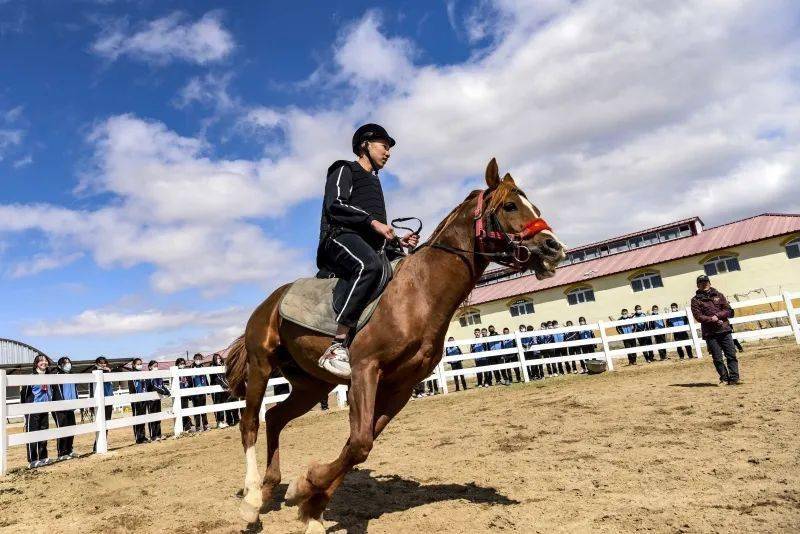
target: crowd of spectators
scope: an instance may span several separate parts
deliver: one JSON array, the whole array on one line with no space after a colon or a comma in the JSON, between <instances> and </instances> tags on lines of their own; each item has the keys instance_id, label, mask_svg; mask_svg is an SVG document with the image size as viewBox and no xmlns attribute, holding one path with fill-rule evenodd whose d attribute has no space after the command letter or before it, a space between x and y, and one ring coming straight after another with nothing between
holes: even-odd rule
<instances>
[{"instance_id":1,"label":"crowd of spectators","mask_svg":"<svg viewBox=\"0 0 800 534\"><path fill-rule=\"evenodd\" d=\"M160 413L162 409L162 398L171 396L164 378L143 378L126 381L126 389L129 394L157 393L157 398L130 403L132 417ZM73 383L57 384L37 384L21 387L20 400L24 404L79 399L78 385ZM40 467L55 461L67 460L75 457L73 446L74 436L56 438L57 455L54 461L49 457L47 440L27 444L27 458L30 468ZM184 389L218 385L223 390L211 394L214 406L233 401L224 373L199 374L179 377L177 386ZM50 429L50 418L58 428L76 425L75 409L61 411L32 413L25 416L24 431L29 432ZM73 372L72 360L65 355L54 364L46 355L40 354L33 359L33 375L58 374L69 374ZM132 425L134 443L139 444L162 440L167 437L162 433L161 420ZM117 368L112 368L106 358L101 356L85 372L99 370L103 372L122 371L140 372L145 370L143 360L138 357ZM183 418L183 430L190 433L209 431L208 415L203 413ZM217 429L237 425L240 419L240 409L228 409L214 412ZM181 396L181 408L203 407L208 404L208 393L191 394ZM189 368L202 368L207 366L201 354L195 354ZM105 398L115 395L114 382L106 381L103 385ZM224 361L219 354L213 354L210 366L224 366ZM113 405L103 407L106 420L112 419ZM188 368L185 358L178 358L174 365L180 369ZM159 367L158 361L152 360L147 365L147 371L157 371ZM94 383L89 383L89 397L94 396ZM90 407L89 412L94 417L94 409ZM96 438L92 450L97 448Z\"/></svg>"}]
</instances>

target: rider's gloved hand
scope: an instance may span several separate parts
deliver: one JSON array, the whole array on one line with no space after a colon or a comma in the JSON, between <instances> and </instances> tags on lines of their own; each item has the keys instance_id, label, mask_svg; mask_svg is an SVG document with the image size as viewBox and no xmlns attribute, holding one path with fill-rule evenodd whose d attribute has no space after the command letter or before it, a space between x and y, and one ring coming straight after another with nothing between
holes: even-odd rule
<instances>
[{"instance_id":1,"label":"rider's gloved hand","mask_svg":"<svg viewBox=\"0 0 800 534\"><path fill-rule=\"evenodd\" d=\"M394 239L396 236L393 228L388 225L376 220L372 220L370 224L373 230L384 237L385 239L390 240Z\"/></svg>"}]
</instances>

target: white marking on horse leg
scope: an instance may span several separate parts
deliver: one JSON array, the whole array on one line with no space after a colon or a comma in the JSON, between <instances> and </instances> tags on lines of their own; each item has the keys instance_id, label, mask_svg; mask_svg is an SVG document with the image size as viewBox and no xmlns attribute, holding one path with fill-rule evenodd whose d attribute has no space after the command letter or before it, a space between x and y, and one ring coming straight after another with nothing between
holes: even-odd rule
<instances>
[{"instance_id":1,"label":"white marking on horse leg","mask_svg":"<svg viewBox=\"0 0 800 534\"><path fill-rule=\"evenodd\" d=\"M320 520L313 519L309 519L306 527L305 534L325 534L326 530L320 516Z\"/></svg>"},{"instance_id":2,"label":"white marking on horse leg","mask_svg":"<svg viewBox=\"0 0 800 534\"><path fill-rule=\"evenodd\" d=\"M247 448L245 456L246 458L246 468L244 496L240 509L240 513L243 519L248 523L254 523L258 518L259 511L262 504L262 498L258 473L255 445Z\"/></svg>"}]
</instances>

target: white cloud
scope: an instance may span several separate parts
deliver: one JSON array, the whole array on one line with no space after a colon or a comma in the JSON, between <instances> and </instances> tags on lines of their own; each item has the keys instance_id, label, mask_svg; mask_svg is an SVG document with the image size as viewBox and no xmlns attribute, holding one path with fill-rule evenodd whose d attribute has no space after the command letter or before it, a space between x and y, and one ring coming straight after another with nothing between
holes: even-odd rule
<instances>
[{"instance_id":1,"label":"white cloud","mask_svg":"<svg viewBox=\"0 0 800 534\"><path fill-rule=\"evenodd\" d=\"M212 327L229 326L236 322L240 330L243 326L243 310L235 307L207 312L184 311L168 312L153 309L136 312L88 309L66 320L29 325L22 330L26 335L37 336L68 336L95 335L104 336L123 335L147 332L165 332L188 326Z\"/></svg>"},{"instance_id":2,"label":"white cloud","mask_svg":"<svg viewBox=\"0 0 800 534\"><path fill-rule=\"evenodd\" d=\"M92 51L113 61L124 55L139 60L159 64L165 64L177 60L181 60L201 64L205 64L222 60L233 51L235 45L232 35L222 26L221 11L211 11L196 21L188 21L184 14L177 12L149 22L131 31L126 20L119 21L111 28L103 32L92 45Z\"/></svg>"},{"instance_id":3,"label":"white cloud","mask_svg":"<svg viewBox=\"0 0 800 534\"><path fill-rule=\"evenodd\" d=\"M60 268L73 262L84 255L80 252L73 253L61 256L56 255L38 254L27 260L18 263L10 270L9 275L12 278L20 278L37 274L44 271Z\"/></svg>"},{"instance_id":4,"label":"white cloud","mask_svg":"<svg viewBox=\"0 0 800 534\"><path fill-rule=\"evenodd\" d=\"M33 157L29 154L19 159L14 161L12 165L15 169L19 169L29 165L33 163Z\"/></svg>"}]
</instances>

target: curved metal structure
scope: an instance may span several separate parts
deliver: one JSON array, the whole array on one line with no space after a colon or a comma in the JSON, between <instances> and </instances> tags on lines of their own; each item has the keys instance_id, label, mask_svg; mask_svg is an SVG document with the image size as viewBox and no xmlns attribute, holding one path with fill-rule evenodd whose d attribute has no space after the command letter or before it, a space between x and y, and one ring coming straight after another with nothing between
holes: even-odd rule
<instances>
[{"instance_id":1,"label":"curved metal structure","mask_svg":"<svg viewBox=\"0 0 800 534\"><path fill-rule=\"evenodd\" d=\"M22 342L9 339L0 338L0 366L19 365L27 365L31 364L35 356L39 354L46 354L42 351Z\"/></svg>"}]
</instances>

